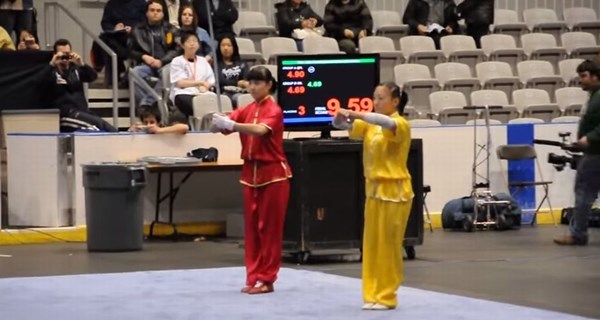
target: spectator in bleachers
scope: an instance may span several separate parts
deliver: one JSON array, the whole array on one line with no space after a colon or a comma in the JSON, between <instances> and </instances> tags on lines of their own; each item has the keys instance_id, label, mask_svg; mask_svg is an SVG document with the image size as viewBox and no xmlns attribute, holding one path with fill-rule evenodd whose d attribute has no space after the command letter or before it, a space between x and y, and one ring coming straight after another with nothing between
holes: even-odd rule
<instances>
[{"instance_id":1,"label":"spectator in bleachers","mask_svg":"<svg viewBox=\"0 0 600 320\"><path fill-rule=\"evenodd\" d=\"M13 42L10 36L6 30L2 27L0 27L0 50L5 50L14 51L16 50Z\"/></svg>"},{"instance_id":2,"label":"spectator in bleachers","mask_svg":"<svg viewBox=\"0 0 600 320\"><path fill-rule=\"evenodd\" d=\"M494 0L466 0L458 5L457 10L460 19L464 19L467 27L466 32L468 35L473 37L478 48L482 48L480 42L481 37L489 33L489 29L494 20Z\"/></svg>"},{"instance_id":3,"label":"spectator in bleachers","mask_svg":"<svg viewBox=\"0 0 600 320\"><path fill-rule=\"evenodd\" d=\"M183 55L174 58L171 64L170 75L171 90L170 99L174 102L176 107L187 117L193 116L193 99L196 95L210 91L215 83L215 77L212 68L205 58L197 55L200 40L195 32L189 31L184 31L181 38L181 46L183 49Z\"/></svg>"},{"instance_id":4,"label":"spectator in bleachers","mask_svg":"<svg viewBox=\"0 0 600 320\"><path fill-rule=\"evenodd\" d=\"M142 123L137 123L130 128L129 131L136 132L141 132L141 131L154 134L164 134L168 133L185 134L190 131L185 116L178 111L174 112L169 115L169 124L165 126L161 126L161 114L157 103L152 104L154 105L140 107L138 111L138 116Z\"/></svg>"},{"instance_id":5,"label":"spectator in bleachers","mask_svg":"<svg viewBox=\"0 0 600 320\"><path fill-rule=\"evenodd\" d=\"M16 40L18 38L20 31L24 29L29 30L34 30L33 7L33 0L0 0L0 27L4 28L11 38L14 31Z\"/></svg>"},{"instance_id":6,"label":"spectator in bleachers","mask_svg":"<svg viewBox=\"0 0 600 320\"><path fill-rule=\"evenodd\" d=\"M192 2L198 17L199 27L209 31L209 14L211 15L213 23L213 38L217 39L225 35L235 35L233 28L233 24L239 19L239 13L232 0L209 0L209 7L207 9L206 0L193 0Z\"/></svg>"},{"instance_id":7,"label":"spectator in bleachers","mask_svg":"<svg viewBox=\"0 0 600 320\"><path fill-rule=\"evenodd\" d=\"M217 56L219 84L221 89L222 94L227 95L231 100L235 110L237 107L237 99L242 93L246 92L249 83L246 79L248 71L248 67L241 59L238 46L234 36L226 35L219 40L218 47Z\"/></svg>"},{"instance_id":8,"label":"spectator in bleachers","mask_svg":"<svg viewBox=\"0 0 600 320\"><path fill-rule=\"evenodd\" d=\"M20 31L19 37L19 41L17 46L17 50L40 50L40 47L33 33L27 30L24 29Z\"/></svg>"},{"instance_id":9,"label":"spectator in bleachers","mask_svg":"<svg viewBox=\"0 0 600 320\"><path fill-rule=\"evenodd\" d=\"M364 0L330 0L325 7L324 26L326 31L325 35L337 39L341 51L351 54L356 53L359 39L372 35L373 24L373 20L368 7Z\"/></svg>"},{"instance_id":10,"label":"spectator in bleachers","mask_svg":"<svg viewBox=\"0 0 600 320\"><path fill-rule=\"evenodd\" d=\"M97 73L91 66L84 64L83 60L79 54L72 52L70 41L63 39L59 39L54 44L54 54L50 62L48 67L44 69L39 77L40 84L46 94L49 105L60 110L61 123L60 124L62 132L70 132L80 130L115 132L118 130L114 127L89 111L87 99L84 93L83 83L93 82L97 77Z\"/></svg>"},{"instance_id":11,"label":"spectator in bleachers","mask_svg":"<svg viewBox=\"0 0 600 320\"><path fill-rule=\"evenodd\" d=\"M409 25L409 35L419 35L430 36L434 41L436 48L440 50L440 38L446 35L459 33L458 18L456 11L456 5L454 0L410 0L406 8L403 18L403 23Z\"/></svg>"},{"instance_id":12,"label":"spectator in bleachers","mask_svg":"<svg viewBox=\"0 0 600 320\"><path fill-rule=\"evenodd\" d=\"M127 46L128 35L134 27L145 20L145 16L146 0L109 0L105 5L101 22L103 33L99 36L117 55L117 70L120 79L125 70L124 61L129 58L129 54ZM109 86L112 82L112 66L110 57L98 46L95 43L92 49L94 53L95 60L94 64L99 71L106 65L106 78L105 84ZM126 86L126 81L123 81L122 86Z\"/></svg>"},{"instance_id":13,"label":"spectator in bleachers","mask_svg":"<svg viewBox=\"0 0 600 320\"><path fill-rule=\"evenodd\" d=\"M186 31L190 31L195 32L200 40L200 45L199 50L197 54L206 58L209 63L212 63L212 57L214 54L212 46L213 41L208 33L205 29L198 27L198 19L193 7L190 5L187 5L180 7L178 22L180 26L180 30L179 39L181 36L181 32Z\"/></svg>"},{"instance_id":14,"label":"spectator in bleachers","mask_svg":"<svg viewBox=\"0 0 600 320\"><path fill-rule=\"evenodd\" d=\"M137 25L131 32L129 40L130 50L130 56L138 65L130 71L135 73L143 79L150 80L152 77L159 78L154 85L154 90L160 94L163 88L162 73L163 67L170 63L178 54L178 50L175 38L177 30L168 23L163 21L164 9L158 0L149 0L146 9L146 15L147 21ZM151 105L156 99L149 93L144 92L140 86L136 85L135 91L136 99L142 105Z\"/></svg>"},{"instance_id":15,"label":"spectator in bleachers","mask_svg":"<svg viewBox=\"0 0 600 320\"><path fill-rule=\"evenodd\" d=\"M172 25L177 28L181 27L179 19L181 7L185 5L190 5L189 1L185 0L181 1L177 0L160 0L160 1L165 9L164 20L168 22Z\"/></svg>"},{"instance_id":16,"label":"spectator in bleachers","mask_svg":"<svg viewBox=\"0 0 600 320\"><path fill-rule=\"evenodd\" d=\"M285 37L294 38L297 43L298 49L299 51L303 51L302 44L302 39L307 36L316 35L321 35L316 28L320 27L323 23L323 19L315 12L308 3L302 0L286 0L274 5L277 10L276 17L280 37Z\"/></svg>"}]
</instances>

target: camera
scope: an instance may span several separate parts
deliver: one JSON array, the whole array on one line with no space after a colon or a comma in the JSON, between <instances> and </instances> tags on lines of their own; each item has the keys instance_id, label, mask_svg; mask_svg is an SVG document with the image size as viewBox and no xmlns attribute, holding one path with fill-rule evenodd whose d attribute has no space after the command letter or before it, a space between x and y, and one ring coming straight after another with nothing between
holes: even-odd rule
<instances>
[{"instance_id":1,"label":"camera","mask_svg":"<svg viewBox=\"0 0 600 320\"><path fill-rule=\"evenodd\" d=\"M549 153L548 156L547 162L553 165L557 171L561 171L568 166L575 171L579 162L582 156L582 148L576 144L571 143L570 140L571 132L560 132L559 136L562 140L562 142L546 140L541 140L535 139L534 142L536 144L555 146L559 147L566 152L566 155L562 155L554 153Z\"/></svg>"},{"instance_id":2,"label":"camera","mask_svg":"<svg viewBox=\"0 0 600 320\"><path fill-rule=\"evenodd\" d=\"M27 39L24 41L27 46L30 46L35 44L35 40L31 39Z\"/></svg>"},{"instance_id":3,"label":"camera","mask_svg":"<svg viewBox=\"0 0 600 320\"><path fill-rule=\"evenodd\" d=\"M68 60L72 58L72 54L64 54L59 58L62 60Z\"/></svg>"}]
</instances>

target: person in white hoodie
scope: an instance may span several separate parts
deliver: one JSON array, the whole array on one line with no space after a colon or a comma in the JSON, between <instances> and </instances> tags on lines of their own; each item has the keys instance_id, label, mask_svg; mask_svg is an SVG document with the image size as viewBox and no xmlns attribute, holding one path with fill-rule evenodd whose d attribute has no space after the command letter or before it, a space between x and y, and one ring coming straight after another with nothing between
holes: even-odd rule
<instances>
[{"instance_id":1,"label":"person in white hoodie","mask_svg":"<svg viewBox=\"0 0 600 320\"><path fill-rule=\"evenodd\" d=\"M183 31L181 38L181 45L183 49L183 55L174 58L171 63L170 76L171 89L170 98L178 109L187 117L193 116L193 97L199 94L208 92L212 89L215 83L215 78L214 73L210 65L204 57L196 55L200 45L199 39L196 33L192 31Z\"/></svg>"}]
</instances>

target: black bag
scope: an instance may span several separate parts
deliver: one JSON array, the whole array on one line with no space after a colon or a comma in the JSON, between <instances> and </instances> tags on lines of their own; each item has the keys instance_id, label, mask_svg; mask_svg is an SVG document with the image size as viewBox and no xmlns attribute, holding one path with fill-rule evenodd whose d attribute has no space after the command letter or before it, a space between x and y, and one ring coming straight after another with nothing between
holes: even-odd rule
<instances>
[{"instance_id":1,"label":"black bag","mask_svg":"<svg viewBox=\"0 0 600 320\"><path fill-rule=\"evenodd\" d=\"M593 208L590 214L588 222L588 227L600 227L600 208ZM575 209L571 207L569 208L564 208L561 213L561 224L568 225L570 224L571 217L573 216Z\"/></svg>"},{"instance_id":2,"label":"black bag","mask_svg":"<svg viewBox=\"0 0 600 320\"><path fill-rule=\"evenodd\" d=\"M215 147L211 147L209 148L198 148L188 152L187 156L192 157L194 157L202 160L202 162L217 162L218 158L218 149L214 148Z\"/></svg>"}]
</instances>

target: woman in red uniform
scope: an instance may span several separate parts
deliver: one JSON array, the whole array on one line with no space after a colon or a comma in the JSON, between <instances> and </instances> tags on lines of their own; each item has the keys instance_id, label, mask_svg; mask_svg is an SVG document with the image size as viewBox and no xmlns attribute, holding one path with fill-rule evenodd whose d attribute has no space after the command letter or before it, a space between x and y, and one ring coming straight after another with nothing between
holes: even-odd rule
<instances>
[{"instance_id":1,"label":"woman in red uniform","mask_svg":"<svg viewBox=\"0 0 600 320\"><path fill-rule=\"evenodd\" d=\"M276 82L268 69L263 67L255 67L248 73L249 91L255 101L245 107L235 110L229 117L218 114L213 115L213 128L224 133L239 132L242 148L241 157L244 161L240 182L243 186L245 226L245 261L247 274L246 285L242 290L243 293L254 294L268 293L274 291L273 284L276 280L281 263L282 242L284 221L289 197L289 180L291 173L283 149L283 114L280 107L271 96L275 89Z\"/></svg>"}]
</instances>

